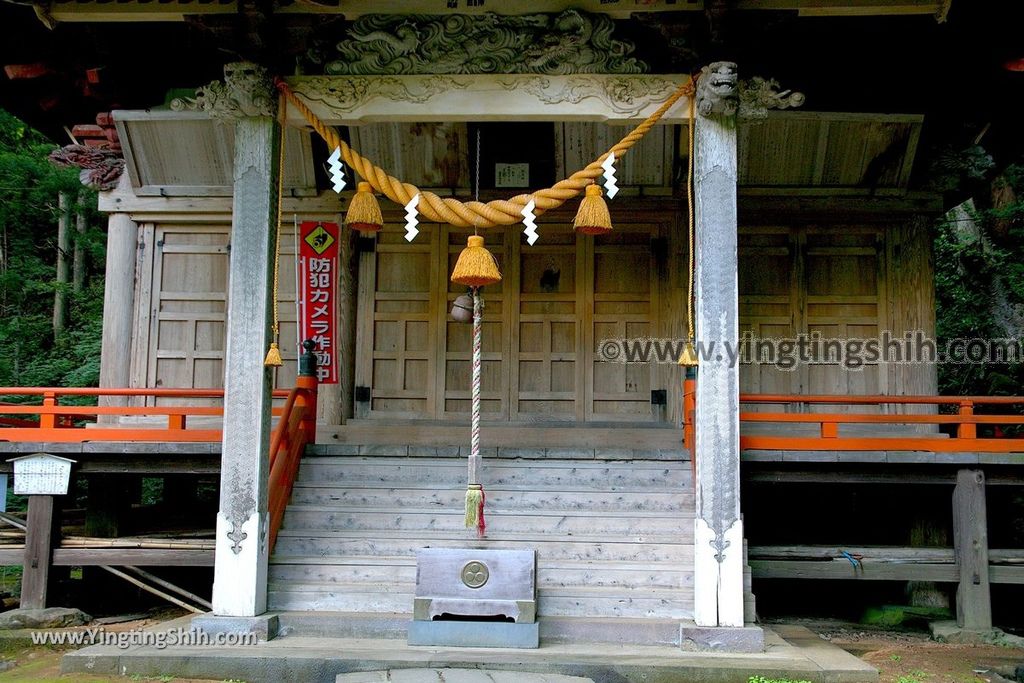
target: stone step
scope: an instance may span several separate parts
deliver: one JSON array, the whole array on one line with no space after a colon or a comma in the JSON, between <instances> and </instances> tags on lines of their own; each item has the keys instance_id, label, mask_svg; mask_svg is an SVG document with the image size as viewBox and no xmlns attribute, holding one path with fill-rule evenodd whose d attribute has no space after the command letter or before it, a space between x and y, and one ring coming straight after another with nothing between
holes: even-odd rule
<instances>
[{"instance_id":1,"label":"stone step","mask_svg":"<svg viewBox=\"0 0 1024 683\"><path fill-rule=\"evenodd\" d=\"M657 645L679 646L680 619L651 618L575 617L547 616L539 619L542 642L548 643L581 642L642 645L646 646ZM411 607L398 613L377 612L297 611L282 612L279 617L282 636L325 637L334 638L388 638L405 640L409 623L412 618Z\"/></svg>"},{"instance_id":2,"label":"stone step","mask_svg":"<svg viewBox=\"0 0 1024 683\"><path fill-rule=\"evenodd\" d=\"M545 587L590 586L595 587L616 587L630 590L653 588L692 588L693 580L692 568L687 565L679 566L667 563L635 563L608 561L539 560L537 572L538 586ZM336 583L415 582L416 570L415 557L309 558L283 558L273 557L269 570L270 580L280 583L291 582L328 584Z\"/></svg>"},{"instance_id":3,"label":"stone step","mask_svg":"<svg viewBox=\"0 0 1024 683\"><path fill-rule=\"evenodd\" d=\"M689 493L654 488L644 491L619 491L611 488L597 489L580 488L574 491L538 491L526 486L510 488L485 486L488 509L503 510L572 510L593 512L620 511L670 511L693 510L695 497ZM387 484L372 486L361 484L357 487L335 487L306 482L297 482L292 493L291 503L305 505L366 506L396 511L406 508L428 508L437 507L458 510L465 506L465 486L447 488L430 485L393 487Z\"/></svg>"},{"instance_id":4,"label":"stone step","mask_svg":"<svg viewBox=\"0 0 1024 683\"><path fill-rule=\"evenodd\" d=\"M593 535L616 534L688 534L692 531L694 515L693 511L657 512L609 512L596 516L588 512L539 511L521 512L494 509L488 500L486 515L487 530L492 534L510 532L543 532L553 534L588 534ZM302 529L345 530L427 530L464 531L464 511L460 509L425 509L405 508L395 511L350 507L292 504L287 508L282 528L293 530Z\"/></svg>"},{"instance_id":5,"label":"stone step","mask_svg":"<svg viewBox=\"0 0 1024 683\"><path fill-rule=\"evenodd\" d=\"M275 548L276 563L286 563L286 556L318 556L322 557L415 555L417 549L423 547L496 548L536 550L539 557L554 559L593 560L609 560L633 562L692 562L693 550L692 537L680 535L668 537L662 536L580 537L570 536L554 537L544 534L502 534L500 539L479 539L467 536L465 532L390 532L383 538L379 532L344 531L312 531L282 529L278 536Z\"/></svg>"},{"instance_id":6,"label":"stone step","mask_svg":"<svg viewBox=\"0 0 1024 683\"><path fill-rule=\"evenodd\" d=\"M562 588L538 588L538 615L543 616L604 616L627 617L692 618L693 592L689 589L666 590L645 590L633 596L623 595L621 589L568 587ZM414 584L383 583L379 584L325 584L288 582L284 584L272 583L268 586L268 610L325 610L379 612L387 613L409 611L413 602Z\"/></svg>"},{"instance_id":7,"label":"stone step","mask_svg":"<svg viewBox=\"0 0 1024 683\"><path fill-rule=\"evenodd\" d=\"M680 462L688 461L689 454L681 445L668 448L662 437L657 444L645 443L644 434L635 442L625 446L609 446L605 443L585 446L557 447L513 445L495 447L485 444L481 449L481 455L485 460L576 461L649 461ZM306 456L310 458L358 456L377 457L404 457L428 459L465 457L469 455L469 445L410 445L321 443L307 447ZM681 432L671 436L671 441L681 442Z\"/></svg>"},{"instance_id":8,"label":"stone step","mask_svg":"<svg viewBox=\"0 0 1024 683\"><path fill-rule=\"evenodd\" d=\"M537 490L565 490L582 487L613 488L617 490L633 487L644 489L650 487L686 490L691 484L691 471L688 463L650 462L632 463L627 468L618 463L574 462L541 462L515 466L506 462L484 462L483 477L488 487L507 487L525 485ZM364 457L353 458L324 457L304 459L297 481L327 485L340 484L352 486L358 483L389 483L394 486L402 482L420 483L427 482L435 486L448 485L455 487L464 486L466 479L466 464L464 459L447 458L438 460L402 458Z\"/></svg>"}]
</instances>

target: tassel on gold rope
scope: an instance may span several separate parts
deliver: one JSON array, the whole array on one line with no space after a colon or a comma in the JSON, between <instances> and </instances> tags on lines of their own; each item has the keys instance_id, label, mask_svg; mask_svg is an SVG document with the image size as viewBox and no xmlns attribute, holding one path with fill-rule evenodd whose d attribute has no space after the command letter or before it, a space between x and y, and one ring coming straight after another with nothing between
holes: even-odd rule
<instances>
[{"instance_id":1,"label":"tassel on gold rope","mask_svg":"<svg viewBox=\"0 0 1024 683\"><path fill-rule=\"evenodd\" d=\"M603 197L600 187L595 184L586 186L585 196L581 203L574 222L574 229L582 234L595 235L606 234L612 230L610 215L608 207Z\"/></svg>"},{"instance_id":2,"label":"tassel on gold rope","mask_svg":"<svg viewBox=\"0 0 1024 683\"><path fill-rule=\"evenodd\" d=\"M377 232L382 229L383 221L380 205L373 192L372 186L366 182L358 182L357 191L351 201L346 216L345 223L354 230L361 232Z\"/></svg>"},{"instance_id":3,"label":"tassel on gold rope","mask_svg":"<svg viewBox=\"0 0 1024 683\"><path fill-rule=\"evenodd\" d=\"M465 524L466 528L477 528L478 532L481 536L485 533L486 525L484 515L485 494L481 485L477 484L469 484L466 492L465 513Z\"/></svg>"},{"instance_id":4,"label":"tassel on gold rope","mask_svg":"<svg viewBox=\"0 0 1024 683\"><path fill-rule=\"evenodd\" d=\"M454 268L451 278L452 282L471 287L480 287L494 284L501 281L502 277L494 257L484 246L484 237L477 235L468 236L467 246L461 253Z\"/></svg>"},{"instance_id":5,"label":"tassel on gold rope","mask_svg":"<svg viewBox=\"0 0 1024 683\"><path fill-rule=\"evenodd\" d=\"M278 344L277 342L272 342L266 356L264 363L265 366L282 366L283 363Z\"/></svg>"},{"instance_id":6,"label":"tassel on gold rope","mask_svg":"<svg viewBox=\"0 0 1024 683\"><path fill-rule=\"evenodd\" d=\"M681 354L678 361L678 365L686 367L696 367L700 363L692 341L687 341Z\"/></svg>"}]
</instances>

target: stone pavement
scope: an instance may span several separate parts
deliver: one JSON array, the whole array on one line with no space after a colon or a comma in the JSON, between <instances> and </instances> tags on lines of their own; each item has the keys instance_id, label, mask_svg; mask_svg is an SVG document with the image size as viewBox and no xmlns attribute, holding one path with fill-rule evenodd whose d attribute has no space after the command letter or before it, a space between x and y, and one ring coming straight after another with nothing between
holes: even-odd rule
<instances>
[{"instance_id":1,"label":"stone pavement","mask_svg":"<svg viewBox=\"0 0 1024 683\"><path fill-rule=\"evenodd\" d=\"M64 655L61 672L146 677L169 676L220 680L231 679L259 683L336 683L370 683L388 675L396 682L401 671L472 670L492 675L479 680L493 683L495 672L515 672L515 683L570 683L566 676L602 683L745 683L750 676L804 680L814 683L878 683L876 669L800 626L774 625L764 630L766 651L751 654L686 652L677 647L586 643L542 643L537 650L474 648L413 647L401 639L377 638L335 638L288 634L258 645L227 647L168 646L162 649L152 646L134 646L122 649L109 645L95 645ZM159 625L162 630L188 628L190 617ZM337 678L352 673L369 674L370 678ZM425 673L422 681L440 680ZM525 678L524 672L548 678Z\"/></svg>"}]
</instances>

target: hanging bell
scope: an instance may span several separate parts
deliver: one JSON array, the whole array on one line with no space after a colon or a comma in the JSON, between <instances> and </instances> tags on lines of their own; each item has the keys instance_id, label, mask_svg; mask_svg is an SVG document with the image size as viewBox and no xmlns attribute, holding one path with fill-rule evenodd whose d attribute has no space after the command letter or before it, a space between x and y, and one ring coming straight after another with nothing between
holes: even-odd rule
<instances>
[{"instance_id":1,"label":"hanging bell","mask_svg":"<svg viewBox=\"0 0 1024 683\"><path fill-rule=\"evenodd\" d=\"M585 196L581 203L574 222L574 227L577 232L590 235L599 235L609 233L612 229L609 210L599 186L595 184L591 184L586 187Z\"/></svg>"},{"instance_id":2,"label":"hanging bell","mask_svg":"<svg viewBox=\"0 0 1024 683\"><path fill-rule=\"evenodd\" d=\"M366 181L358 183L357 190L350 203L346 216L345 222L351 229L361 232L377 232L382 229L383 221L380 205L373 192L373 187Z\"/></svg>"},{"instance_id":3,"label":"hanging bell","mask_svg":"<svg viewBox=\"0 0 1024 683\"><path fill-rule=\"evenodd\" d=\"M451 277L452 282L470 287L480 287L494 284L501 281L502 277L495 258L484 246L484 237L477 235L470 235L467 242L467 246L460 254Z\"/></svg>"},{"instance_id":4,"label":"hanging bell","mask_svg":"<svg viewBox=\"0 0 1024 683\"><path fill-rule=\"evenodd\" d=\"M462 294L455 299L452 306L450 314L453 320L457 322L464 323L472 322L473 316L473 300L471 295L467 294Z\"/></svg>"}]
</instances>

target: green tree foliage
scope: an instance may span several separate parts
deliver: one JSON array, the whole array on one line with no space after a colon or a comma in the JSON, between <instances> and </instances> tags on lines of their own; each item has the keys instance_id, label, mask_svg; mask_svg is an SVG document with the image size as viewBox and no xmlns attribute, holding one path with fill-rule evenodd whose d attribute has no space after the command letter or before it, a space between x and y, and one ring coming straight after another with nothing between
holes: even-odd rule
<instances>
[{"instance_id":1,"label":"green tree foliage","mask_svg":"<svg viewBox=\"0 0 1024 683\"><path fill-rule=\"evenodd\" d=\"M94 207L96 198L91 191L83 193L76 171L57 168L46 159L56 145L8 113L0 110L0 386L96 386L98 379L102 319L104 239ZM65 191L76 203L81 196L88 229L83 237L72 231L72 239L80 240L86 256L86 284L79 293L72 293L69 285L57 285L55 270L57 247L58 195ZM54 339L52 323L55 290L59 286L68 288L69 324L60 339Z\"/></svg>"},{"instance_id":2,"label":"green tree foliage","mask_svg":"<svg viewBox=\"0 0 1024 683\"><path fill-rule=\"evenodd\" d=\"M937 335L942 342L954 339L997 339L1024 338L1018 322L1024 318L1024 202L1015 200L998 207L971 210L959 215L949 214L938 222L934 244L935 252L937 319ZM939 366L939 393L958 395L1019 395L1024 393L1024 366L1020 363L946 364ZM1006 183L1012 196L1024 196L1024 164L1006 167L997 183Z\"/></svg>"}]
</instances>

